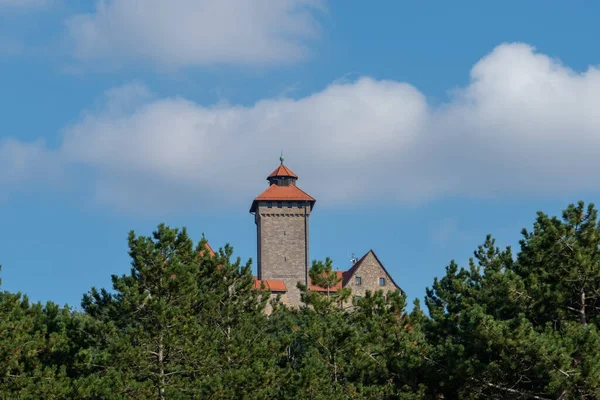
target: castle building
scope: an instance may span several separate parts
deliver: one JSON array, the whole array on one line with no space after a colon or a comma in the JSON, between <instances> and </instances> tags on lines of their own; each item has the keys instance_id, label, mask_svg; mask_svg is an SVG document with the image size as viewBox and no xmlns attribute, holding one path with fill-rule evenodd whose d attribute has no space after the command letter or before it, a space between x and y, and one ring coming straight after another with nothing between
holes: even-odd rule
<instances>
[{"instance_id":1,"label":"castle building","mask_svg":"<svg viewBox=\"0 0 600 400\"><path fill-rule=\"evenodd\" d=\"M287 297L291 304L300 304L300 293L297 287L297 282L309 285L309 220L310 214L315 204L315 199L300 189L296 184L298 177L288 168L283 163L283 157L280 157L281 164L266 178L270 186L252 202L250 212L254 214L257 231L257 263L258 280L273 281L282 281L287 289Z\"/></svg>"},{"instance_id":2,"label":"castle building","mask_svg":"<svg viewBox=\"0 0 600 400\"><path fill-rule=\"evenodd\" d=\"M257 232L257 274L254 287L259 288L263 285L275 295L279 295L283 303L293 306L300 306L300 292L297 286L298 282L308 286L310 290L324 291L324 289L312 284L309 277L310 260L309 251L309 218L317 201L297 186L298 177L285 165L281 156L280 164L267 178L269 187L253 200L250 211L254 216ZM366 291L382 290L386 292L400 289L373 251L369 250L362 258L353 261L353 265L346 271L336 271L340 280L338 286L329 289L330 294L344 287L351 287L354 301L365 295Z\"/></svg>"}]
</instances>

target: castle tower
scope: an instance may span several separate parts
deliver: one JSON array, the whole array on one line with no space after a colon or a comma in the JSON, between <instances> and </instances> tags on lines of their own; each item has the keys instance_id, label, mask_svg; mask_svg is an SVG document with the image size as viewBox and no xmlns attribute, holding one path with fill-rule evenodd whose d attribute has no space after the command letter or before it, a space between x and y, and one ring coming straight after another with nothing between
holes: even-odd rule
<instances>
[{"instance_id":1,"label":"castle tower","mask_svg":"<svg viewBox=\"0 0 600 400\"><path fill-rule=\"evenodd\" d=\"M285 282L290 305L300 305L300 293L296 286L298 282L307 285L309 280L308 274L309 268L309 217L316 200L304 192L296 186L297 177L290 169L285 166L281 157L281 163L267 178L269 186L265 191L255 198L250 209L250 213L254 214L257 228L257 250L258 280L281 280Z\"/></svg>"}]
</instances>

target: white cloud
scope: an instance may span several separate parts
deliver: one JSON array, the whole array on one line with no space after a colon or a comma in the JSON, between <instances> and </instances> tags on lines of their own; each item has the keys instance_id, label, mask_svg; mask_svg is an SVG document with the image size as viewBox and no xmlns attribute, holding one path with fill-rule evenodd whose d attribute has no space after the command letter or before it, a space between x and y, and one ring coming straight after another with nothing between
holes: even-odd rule
<instances>
[{"instance_id":1,"label":"white cloud","mask_svg":"<svg viewBox=\"0 0 600 400\"><path fill-rule=\"evenodd\" d=\"M299 185L317 198L321 205L333 204L382 203L411 204L446 196L490 196L556 194L597 189L597 171L600 167L600 71L593 67L583 73L577 73L524 44L505 44L496 48L473 67L470 84L455 93L447 103L438 107L428 105L425 96L410 84L391 81L379 81L364 77L353 82L335 83L321 91L300 99L266 99L248 107L229 105L203 106L182 98L156 98L143 85L133 84L107 92L104 109L86 113L76 124L66 128L59 153L62 160L72 165L90 167L97 173L96 192L100 201L125 209L162 209L232 203L249 203L266 185L265 177L276 166L280 149L284 150L287 164L300 176Z\"/></svg>"},{"instance_id":2,"label":"white cloud","mask_svg":"<svg viewBox=\"0 0 600 400\"><path fill-rule=\"evenodd\" d=\"M292 62L307 56L307 43L318 35L318 26L313 14L315 10L323 9L322 0L143 0L97 0L94 13L75 16L66 23L73 43L75 56L84 61L106 60L115 64L134 61L151 62L159 66L174 67L214 64L264 64Z\"/></svg>"},{"instance_id":3,"label":"white cloud","mask_svg":"<svg viewBox=\"0 0 600 400\"><path fill-rule=\"evenodd\" d=\"M381 185L380 169L389 167L390 157L394 166L408 164L407 159L395 160L397 151L414 146L419 140L418 134L424 129L428 111L422 95L409 85L395 82L379 82L366 78L350 84L334 84L321 92L300 100L283 99L265 100L247 108L227 105L204 107L181 98L154 99L137 85L122 87L117 96L112 93L103 112L88 114L77 124L67 129L62 150L70 162L92 165L101 172L103 182L109 184L110 199L106 199L104 188L98 189L104 199L118 203L143 201L147 196L145 187L163 191L163 196L150 196L159 203L174 193L216 201L239 201L242 195L248 202L256 191L264 189L266 176L276 165L280 149L284 149L292 167L300 174L306 188L311 186L321 193L320 199L347 199L348 195L371 198L373 190L386 191ZM126 98L128 112L116 105ZM113 197L124 192L117 188L130 188L121 199ZM141 93L140 99L134 99L131 93ZM367 174L374 174L371 179L364 180ZM356 173L361 169L360 178Z\"/></svg>"},{"instance_id":4,"label":"white cloud","mask_svg":"<svg viewBox=\"0 0 600 400\"><path fill-rule=\"evenodd\" d=\"M63 170L61 165L61 161L58 154L47 149L43 140L39 140L32 142L22 142L16 139L7 138L5 139L0 139L0 189L0 193L4 192L3 195L7 195L9 189L22 189L32 185L37 186L52 185L59 184L62 177Z\"/></svg>"}]
</instances>

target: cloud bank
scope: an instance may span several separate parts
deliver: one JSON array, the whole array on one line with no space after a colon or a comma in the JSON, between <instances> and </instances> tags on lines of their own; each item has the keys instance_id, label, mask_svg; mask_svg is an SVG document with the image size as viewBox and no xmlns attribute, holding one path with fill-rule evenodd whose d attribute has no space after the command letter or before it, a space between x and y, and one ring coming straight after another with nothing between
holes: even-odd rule
<instances>
[{"instance_id":1,"label":"cloud bank","mask_svg":"<svg viewBox=\"0 0 600 400\"><path fill-rule=\"evenodd\" d=\"M300 176L299 185L317 198L320 204L414 204L448 196L479 197L521 195L548 195L597 189L596 172L600 167L600 71L594 66L580 74L525 44L501 44L473 66L469 85L454 92L448 102L440 106L431 106L419 90L407 83L363 77L353 82L333 83L321 91L300 99L264 99L249 107L222 105L204 106L182 98L157 98L143 84L135 83L106 92L103 109L86 112L78 122L65 128L61 147L54 153L69 168L85 166L95 172L94 188L99 201L126 210L144 209L157 210L247 203L266 186L265 177L276 166L280 149L284 150L287 164Z\"/></svg>"},{"instance_id":2,"label":"cloud bank","mask_svg":"<svg viewBox=\"0 0 600 400\"><path fill-rule=\"evenodd\" d=\"M90 62L101 60L116 64L132 62L149 62L161 67L174 68L188 66L223 64L258 64L289 63L306 57L308 50L307 43L318 35L319 29L313 13L324 8L321 0L168 0L97 0L94 13L76 15L67 21L68 33L73 45L75 56L80 60Z\"/></svg>"}]
</instances>

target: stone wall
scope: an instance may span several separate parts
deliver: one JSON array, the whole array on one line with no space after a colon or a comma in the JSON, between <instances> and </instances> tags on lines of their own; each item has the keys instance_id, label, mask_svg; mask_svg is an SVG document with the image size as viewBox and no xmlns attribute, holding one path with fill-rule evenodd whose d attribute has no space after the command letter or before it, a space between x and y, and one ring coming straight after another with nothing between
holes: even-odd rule
<instances>
[{"instance_id":1,"label":"stone wall","mask_svg":"<svg viewBox=\"0 0 600 400\"><path fill-rule=\"evenodd\" d=\"M270 303L272 299L273 300L276 299L279 294L279 303L289 307L290 305L289 299L287 295L287 293L271 293L270 297L266 305L265 310L266 315L270 315L272 311L272 307Z\"/></svg>"},{"instance_id":2,"label":"stone wall","mask_svg":"<svg viewBox=\"0 0 600 400\"><path fill-rule=\"evenodd\" d=\"M306 284L308 251L308 216L311 208L308 204L302 208L298 208L297 203L292 201L293 206L288 208L288 202L282 202L282 207L278 209L277 202L272 202L272 208L268 208L267 202L260 202L257 208L256 217L258 244L258 278L262 280L276 279L284 281L288 290L287 295L290 306L296 306L300 304L300 293L296 286L298 282Z\"/></svg>"},{"instance_id":3,"label":"stone wall","mask_svg":"<svg viewBox=\"0 0 600 400\"><path fill-rule=\"evenodd\" d=\"M352 301L357 296L363 297L367 290L374 292L382 289L385 295L389 291L393 291L398 289L393 283L391 278L382 267L371 250L362 261L358 269L354 273L348 281L345 287L349 287L352 291ZM361 284L357 286L356 277L361 277ZM380 283L380 278L385 278L385 285L381 286Z\"/></svg>"}]
</instances>

